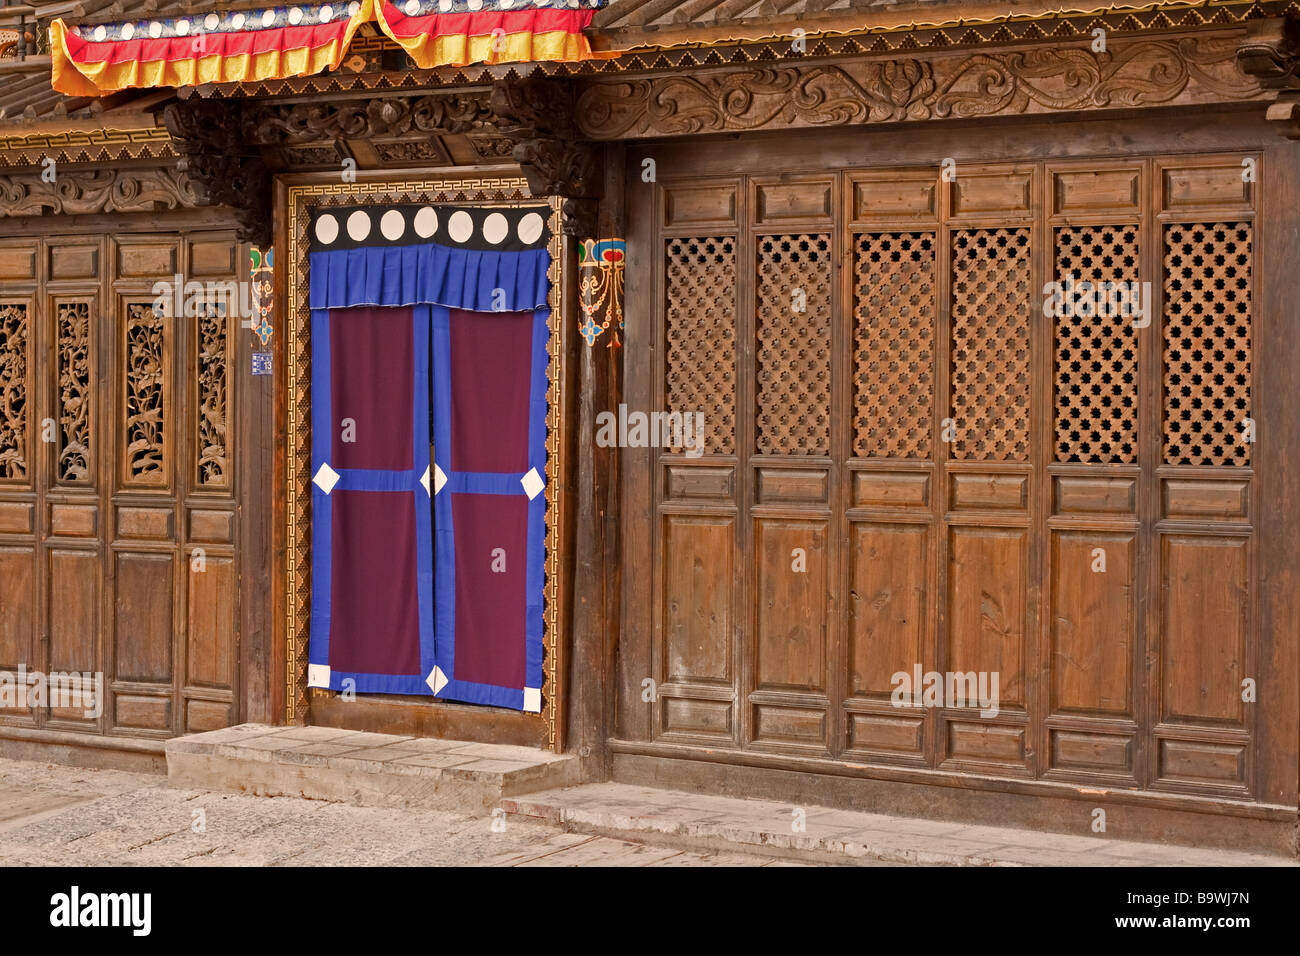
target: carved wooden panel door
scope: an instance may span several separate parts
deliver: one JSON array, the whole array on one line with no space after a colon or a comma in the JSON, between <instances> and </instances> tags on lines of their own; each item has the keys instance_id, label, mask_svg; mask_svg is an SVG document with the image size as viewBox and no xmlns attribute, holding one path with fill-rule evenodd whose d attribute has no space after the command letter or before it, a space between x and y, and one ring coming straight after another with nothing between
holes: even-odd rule
<instances>
[{"instance_id":1,"label":"carved wooden panel door","mask_svg":"<svg viewBox=\"0 0 1300 956\"><path fill-rule=\"evenodd\" d=\"M103 701L47 697L8 702L0 717L7 725L141 737L163 737L226 726L236 718L235 677L238 582L232 400L236 319L230 312L240 275L240 248L228 233L64 237L0 243L0 275L5 293L0 308L0 626L0 670L102 675ZM158 314L159 296L181 305L181 315ZM177 274L192 287L172 289Z\"/></svg>"},{"instance_id":2,"label":"carved wooden panel door","mask_svg":"<svg viewBox=\"0 0 1300 956\"><path fill-rule=\"evenodd\" d=\"M1250 799L1257 789L1255 721L1242 693L1255 671L1253 533L1258 495L1251 468L1252 312L1257 191L1236 155L963 166L951 182L934 168L736 176L724 180L660 179L640 235L648 256L659 258L649 373L629 376L629 405L704 415L704 454L662 447L648 452L649 481L630 480L632 517L643 487L651 520L644 625L633 583L626 646L646 648L654 701L623 692L621 735L667 745L1225 796ZM938 693L921 693L936 673Z\"/></svg>"}]
</instances>

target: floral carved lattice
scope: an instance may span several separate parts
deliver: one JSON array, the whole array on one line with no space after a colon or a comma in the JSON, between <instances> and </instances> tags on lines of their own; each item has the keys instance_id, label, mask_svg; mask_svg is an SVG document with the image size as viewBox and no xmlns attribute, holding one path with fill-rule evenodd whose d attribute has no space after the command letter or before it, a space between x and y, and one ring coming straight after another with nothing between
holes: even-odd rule
<instances>
[{"instance_id":1,"label":"floral carved lattice","mask_svg":"<svg viewBox=\"0 0 1300 956\"><path fill-rule=\"evenodd\" d=\"M764 454L805 455L830 455L831 256L829 235L765 235L757 239L757 452Z\"/></svg>"},{"instance_id":2,"label":"floral carved lattice","mask_svg":"<svg viewBox=\"0 0 1300 956\"><path fill-rule=\"evenodd\" d=\"M930 457L933 408L935 315L937 302L935 234L883 233L856 236L854 267L854 398L853 437L855 455L915 459Z\"/></svg>"},{"instance_id":3,"label":"floral carved lattice","mask_svg":"<svg viewBox=\"0 0 1300 956\"><path fill-rule=\"evenodd\" d=\"M736 377L735 334L736 242L730 236L668 239L666 250L666 402L669 412L687 413L702 413L706 454L735 454L735 389Z\"/></svg>"},{"instance_id":4,"label":"floral carved lattice","mask_svg":"<svg viewBox=\"0 0 1300 956\"><path fill-rule=\"evenodd\" d=\"M151 303L136 302L126 304L125 347L126 366L125 397L126 481L131 484L165 485L167 481L164 392L165 386L165 334L164 319L154 312Z\"/></svg>"},{"instance_id":5,"label":"floral carved lattice","mask_svg":"<svg viewBox=\"0 0 1300 956\"><path fill-rule=\"evenodd\" d=\"M1030 232L1029 228L956 230L953 235L952 340L952 403L953 433L952 456L957 459L1000 461L1028 461L1029 453L1030 336Z\"/></svg>"},{"instance_id":6,"label":"floral carved lattice","mask_svg":"<svg viewBox=\"0 0 1300 956\"><path fill-rule=\"evenodd\" d=\"M1248 432L1250 411L1252 228L1249 222L1165 225L1164 277L1164 460L1167 464L1248 466L1251 458Z\"/></svg>"},{"instance_id":7,"label":"floral carved lattice","mask_svg":"<svg viewBox=\"0 0 1300 956\"><path fill-rule=\"evenodd\" d=\"M1056 257L1054 281L1076 292L1063 303L1069 305L1055 319L1055 413L1056 459L1063 462L1128 463L1136 462L1138 399L1137 315L1124 313L1116 293L1118 284L1138 292L1139 256L1137 225L1114 226L1070 226L1056 230Z\"/></svg>"},{"instance_id":8,"label":"floral carved lattice","mask_svg":"<svg viewBox=\"0 0 1300 956\"><path fill-rule=\"evenodd\" d=\"M59 404L59 443L57 465L57 479L64 483L88 483L92 478L91 432L92 380L90 372L90 304L86 302L59 302L56 310Z\"/></svg>"},{"instance_id":9,"label":"floral carved lattice","mask_svg":"<svg viewBox=\"0 0 1300 956\"><path fill-rule=\"evenodd\" d=\"M23 304L0 305L0 480L25 480L28 474L27 445L28 352L29 318L27 306Z\"/></svg>"},{"instance_id":10,"label":"floral carved lattice","mask_svg":"<svg viewBox=\"0 0 1300 956\"><path fill-rule=\"evenodd\" d=\"M209 304L198 320L197 360L196 481L200 487L227 487L228 347L228 322L224 309Z\"/></svg>"}]
</instances>

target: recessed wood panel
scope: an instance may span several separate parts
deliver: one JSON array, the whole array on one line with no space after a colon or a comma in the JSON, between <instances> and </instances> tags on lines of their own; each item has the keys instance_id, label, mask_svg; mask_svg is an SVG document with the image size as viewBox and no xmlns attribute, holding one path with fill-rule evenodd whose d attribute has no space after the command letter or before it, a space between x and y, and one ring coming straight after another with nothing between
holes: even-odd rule
<instances>
[{"instance_id":1,"label":"recessed wood panel","mask_svg":"<svg viewBox=\"0 0 1300 956\"><path fill-rule=\"evenodd\" d=\"M190 513L190 540L199 543L232 543L234 535L234 513L229 511L207 510L195 510Z\"/></svg>"},{"instance_id":2,"label":"recessed wood panel","mask_svg":"<svg viewBox=\"0 0 1300 956\"><path fill-rule=\"evenodd\" d=\"M924 719L920 717L887 716L875 714L853 712L848 714L848 732L847 749L855 751L880 751L903 754L921 754L923 742Z\"/></svg>"},{"instance_id":3,"label":"recessed wood panel","mask_svg":"<svg viewBox=\"0 0 1300 956\"><path fill-rule=\"evenodd\" d=\"M1131 714L1131 673L1137 634L1136 588L1136 534L1131 532L1056 531L1052 533L1051 593L1051 661L1052 711L1103 716L1126 716Z\"/></svg>"},{"instance_id":4,"label":"recessed wood panel","mask_svg":"<svg viewBox=\"0 0 1300 956\"><path fill-rule=\"evenodd\" d=\"M52 504L50 511L50 530L52 535L74 537L92 537L96 535L97 526L98 506L94 504Z\"/></svg>"},{"instance_id":5,"label":"recessed wood panel","mask_svg":"<svg viewBox=\"0 0 1300 956\"><path fill-rule=\"evenodd\" d=\"M824 503L828 499L829 474L824 470L798 470L767 468L759 468L758 473L758 501L763 504L782 503Z\"/></svg>"},{"instance_id":6,"label":"recessed wood panel","mask_svg":"<svg viewBox=\"0 0 1300 956\"><path fill-rule=\"evenodd\" d=\"M97 277L99 269L99 245L74 245L58 244L50 247L49 252L50 279L83 279Z\"/></svg>"},{"instance_id":7,"label":"recessed wood panel","mask_svg":"<svg viewBox=\"0 0 1300 956\"><path fill-rule=\"evenodd\" d=\"M667 469L667 498L672 499L722 499L731 500L734 496L734 483L735 469L731 467L694 467L670 465Z\"/></svg>"},{"instance_id":8,"label":"recessed wood panel","mask_svg":"<svg viewBox=\"0 0 1300 956\"><path fill-rule=\"evenodd\" d=\"M758 615L755 654L755 681L757 688L820 691L826 684L826 598L828 577L826 523L777 519L758 519L755 531Z\"/></svg>"},{"instance_id":9,"label":"recessed wood panel","mask_svg":"<svg viewBox=\"0 0 1300 956\"><path fill-rule=\"evenodd\" d=\"M957 216L971 216L999 213L1015 217L1023 216L1030 211L1032 175L1029 171L1013 170L984 173L964 172L959 165L955 181L951 182L953 214Z\"/></svg>"},{"instance_id":10,"label":"recessed wood panel","mask_svg":"<svg viewBox=\"0 0 1300 956\"><path fill-rule=\"evenodd\" d=\"M830 181L764 183L755 186L755 220L761 223L776 223L786 221L804 221L827 220L831 217L831 201L832 193Z\"/></svg>"},{"instance_id":11,"label":"recessed wood panel","mask_svg":"<svg viewBox=\"0 0 1300 956\"><path fill-rule=\"evenodd\" d=\"M1246 748L1242 745L1180 740L1162 739L1159 743L1159 771L1162 780L1207 784L1232 785L1241 785L1245 783L1246 760Z\"/></svg>"},{"instance_id":12,"label":"recessed wood panel","mask_svg":"<svg viewBox=\"0 0 1300 956\"><path fill-rule=\"evenodd\" d=\"M173 614L174 571L175 559L171 554L119 553L116 557L117 594L115 604L116 679L126 681L169 682L172 677L174 619Z\"/></svg>"},{"instance_id":13,"label":"recessed wood panel","mask_svg":"<svg viewBox=\"0 0 1300 956\"><path fill-rule=\"evenodd\" d=\"M115 725L126 728L166 731L171 729L172 702L170 698L129 694L119 694L115 698L114 705Z\"/></svg>"},{"instance_id":14,"label":"recessed wood panel","mask_svg":"<svg viewBox=\"0 0 1300 956\"><path fill-rule=\"evenodd\" d=\"M663 725L665 733L677 733L728 736L732 734L731 720L732 704L727 701L673 697L663 697Z\"/></svg>"},{"instance_id":15,"label":"recessed wood panel","mask_svg":"<svg viewBox=\"0 0 1300 956\"><path fill-rule=\"evenodd\" d=\"M119 537L135 539L167 539L171 537L173 512L168 508L120 507L118 511L118 521L117 532Z\"/></svg>"},{"instance_id":16,"label":"recessed wood panel","mask_svg":"<svg viewBox=\"0 0 1300 956\"><path fill-rule=\"evenodd\" d=\"M189 700L186 704L186 714L185 729L187 733L199 733L223 728L231 725L231 705L222 702L201 700Z\"/></svg>"},{"instance_id":17,"label":"recessed wood panel","mask_svg":"<svg viewBox=\"0 0 1300 956\"><path fill-rule=\"evenodd\" d=\"M1019 528L951 528L950 533L948 637L946 671L998 673L1000 704L1001 708L1023 706L1023 675L1028 549L1028 532Z\"/></svg>"},{"instance_id":18,"label":"recessed wood panel","mask_svg":"<svg viewBox=\"0 0 1300 956\"><path fill-rule=\"evenodd\" d=\"M231 240L196 240L189 243L189 273L196 276L233 275L236 271L237 264L235 259L237 247Z\"/></svg>"},{"instance_id":19,"label":"recessed wood panel","mask_svg":"<svg viewBox=\"0 0 1300 956\"><path fill-rule=\"evenodd\" d=\"M696 225L714 225L733 224L736 217L736 187L733 183L701 186L671 186L663 188L664 208L663 213L665 226L669 228Z\"/></svg>"},{"instance_id":20,"label":"recessed wood panel","mask_svg":"<svg viewBox=\"0 0 1300 956\"><path fill-rule=\"evenodd\" d=\"M754 710L755 741L767 743L826 746L826 711L819 709L794 707L766 704L755 704Z\"/></svg>"},{"instance_id":21,"label":"recessed wood panel","mask_svg":"<svg viewBox=\"0 0 1300 956\"><path fill-rule=\"evenodd\" d=\"M30 534L33 529L34 505L28 502L0 502L0 533Z\"/></svg>"},{"instance_id":22,"label":"recessed wood panel","mask_svg":"<svg viewBox=\"0 0 1300 956\"><path fill-rule=\"evenodd\" d=\"M1165 209L1176 210L1188 207L1219 207L1240 208L1250 205L1250 184L1243 179L1243 166L1226 164L1167 168L1163 170L1163 197Z\"/></svg>"},{"instance_id":23,"label":"recessed wood panel","mask_svg":"<svg viewBox=\"0 0 1300 956\"><path fill-rule=\"evenodd\" d=\"M947 753L950 758L1010 764L1023 764L1025 759L1025 731L1024 727L991 724L950 721L947 725Z\"/></svg>"},{"instance_id":24,"label":"recessed wood panel","mask_svg":"<svg viewBox=\"0 0 1300 956\"><path fill-rule=\"evenodd\" d=\"M177 260L175 243L119 243L117 249L117 270L120 277L160 276L170 278L177 272Z\"/></svg>"},{"instance_id":25,"label":"recessed wood panel","mask_svg":"<svg viewBox=\"0 0 1300 956\"><path fill-rule=\"evenodd\" d=\"M204 556L201 570L196 570L196 562L191 558L188 576L188 636L186 670L188 684L228 688L231 683L232 651L237 595L234 562L231 558Z\"/></svg>"},{"instance_id":26,"label":"recessed wood panel","mask_svg":"<svg viewBox=\"0 0 1300 956\"><path fill-rule=\"evenodd\" d=\"M847 691L849 695L888 698L894 689L893 674L901 672L911 675L916 664L925 664L925 637L927 626L927 587L931 536L926 526L853 522L850 530L852 583L849 596L849 669Z\"/></svg>"},{"instance_id":27,"label":"recessed wood panel","mask_svg":"<svg viewBox=\"0 0 1300 956\"><path fill-rule=\"evenodd\" d=\"M1247 623L1249 588L1247 540L1243 538L1184 535L1165 535L1161 550L1161 712L1166 719L1219 724L1240 724L1244 718L1241 682L1246 675Z\"/></svg>"},{"instance_id":28,"label":"recessed wood panel","mask_svg":"<svg viewBox=\"0 0 1300 956\"><path fill-rule=\"evenodd\" d=\"M1137 479L1129 477L1056 476L1054 480L1055 511L1059 514L1069 515L1082 514L1134 514L1136 506Z\"/></svg>"},{"instance_id":29,"label":"recessed wood panel","mask_svg":"<svg viewBox=\"0 0 1300 956\"><path fill-rule=\"evenodd\" d=\"M36 274L36 250L32 247L17 248L11 247L0 247L0 279L33 279Z\"/></svg>"},{"instance_id":30,"label":"recessed wood panel","mask_svg":"<svg viewBox=\"0 0 1300 956\"><path fill-rule=\"evenodd\" d=\"M1128 735L1104 734L1081 731L1051 730L1051 765L1053 769L1103 773L1120 773L1131 776L1133 768L1134 736Z\"/></svg>"},{"instance_id":31,"label":"recessed wood panel","mask_svg":"<svg viewBox=\"0 0 1300 956\"><path fill-rule=\"evenodd\" d=\"M664 668L669 680L731 682L732 669L730 649L733 623L734 551L734 524L731 518L668 516L664 524L664 547L663 638Z\"/></svg>"},{"instance_id":32,"label":"recessed wood panel","mask_svg":"<svg viewBox=\"0 0 1300 956\"><path fill-rule=\"evenodd\" d=\"M35 587L35 556L32 548L2 548L0 552L0 669L13 670L20 664L26 664L31 669L37 667L36 646Z\"/></svg>"},{"instance_id":33,"label":"recessed wood panel","mask_svg":"<svg viewBox=\"0 0 1300 956\"><path fill-rule=\"evenodd\" d=\"M1029 478L1025 475L989 475L957 474L952 477L952 508L978 510L986 509L1023 511L1027 507Z\"/></svg>"},{"instance_id":34,"label":"recessed wood panel","mask_svg":"<svg viewBox=\"0 0 1300 956\"><path fill-rule=\"evenodd\" d=\"M930 474L910 472L879 472L857 471L853 473L853 503L855 507L916 509L929 507Z\"/></svg>"},{"instance_id":35,"label":"recessed wood panel","mask_svg":"<svg viewBox=\"0 0 1300 956\"><path fill-rule=\"evenodd\" d=\"M855 221L887 219L933 219L936 215L936 180L932 178L920 179L897 177L888 177L880 179L864 179L853 182L853 203L852 216Z\"/></svg>"},{"instance_id":36,"label":"recessed wood panel","mask_svg":"<svg viewBox=\"0 0 1300 956\"><path fill-rule=\"evenodd\" d=\"M72 672L84 675L102 671L98 664L100 576L100 559L98 553L91 551L53 550L49 553L50 639L48 672ZM85 720L92 716L93 702L85 699L78 701L64 701L78 706L49 707L51 715L62 719Z\"/></svg>"},{"instance_id":37,"label":"recessed wood panel","mask_svg":"<svg viewBox=\"0 0 1300 956\"><path fill-rule=\"evenodd\" d=\"M1135 168L1101 170L1068 170L1056 172L1053 177L1054 212L1058 214L1071 213L1136 212L1139 206L1140 171Z\"/></svg>"},{"instance_id":38,"label":"recessed wood panel","mask_svg":"<svg viewBox=\"0 0 1300 956\"><path fill-rule=\"evenodd\" d=\"M1249 504L1249 483L1245 480L1193 480L1165 479L1163 485L1164 517L1171 518L1225 520L1244 519L1248 516Z\"/></svg>"}]
</instances>

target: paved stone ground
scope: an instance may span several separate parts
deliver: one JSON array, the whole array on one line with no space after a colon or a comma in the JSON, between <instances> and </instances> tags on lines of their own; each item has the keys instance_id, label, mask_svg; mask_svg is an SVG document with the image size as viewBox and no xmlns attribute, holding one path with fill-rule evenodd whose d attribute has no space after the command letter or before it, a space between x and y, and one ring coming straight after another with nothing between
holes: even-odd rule
<instances>
[{"instance_id":1,"label":"paved stone ground","mask_svg":"<svg viewBox=\"0 0 1300 956\"><path fill-rule=\"evenodd\" d=\"M160 776L0 759L0 865L109 866L152 865L262 866L349 865L418 866L445 865L529 866L757 866L790 865L771 858L738 852L687 851L592 835L566 833L542 822L505 817L503 832L492 832L492 819L430 810L365 808L290 797L261 797L217 791L173 788ZM195 821L202 818L204 832L195 832Z\"/></svg>"}]
</instances>

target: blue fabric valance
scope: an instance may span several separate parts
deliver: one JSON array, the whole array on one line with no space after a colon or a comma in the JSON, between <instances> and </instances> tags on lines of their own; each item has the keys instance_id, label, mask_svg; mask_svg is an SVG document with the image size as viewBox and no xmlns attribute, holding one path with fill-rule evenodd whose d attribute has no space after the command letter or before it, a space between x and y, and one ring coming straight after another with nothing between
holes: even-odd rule
<instances>
[{"instance_id":1,"label":"blue fabric valance","mask_svg":"<svg viewBox=\"0 0 1300 956\"><path fill-rule=\"evenodd\" d=\"M513 312L530 311L547 306L549 254L545 248L514 252L453 248L431 243L415 245L392 245L310 252L310 309L346 308L364 305L398 307L424 303L480 312Z\"/></svg>"}]
</instances>

